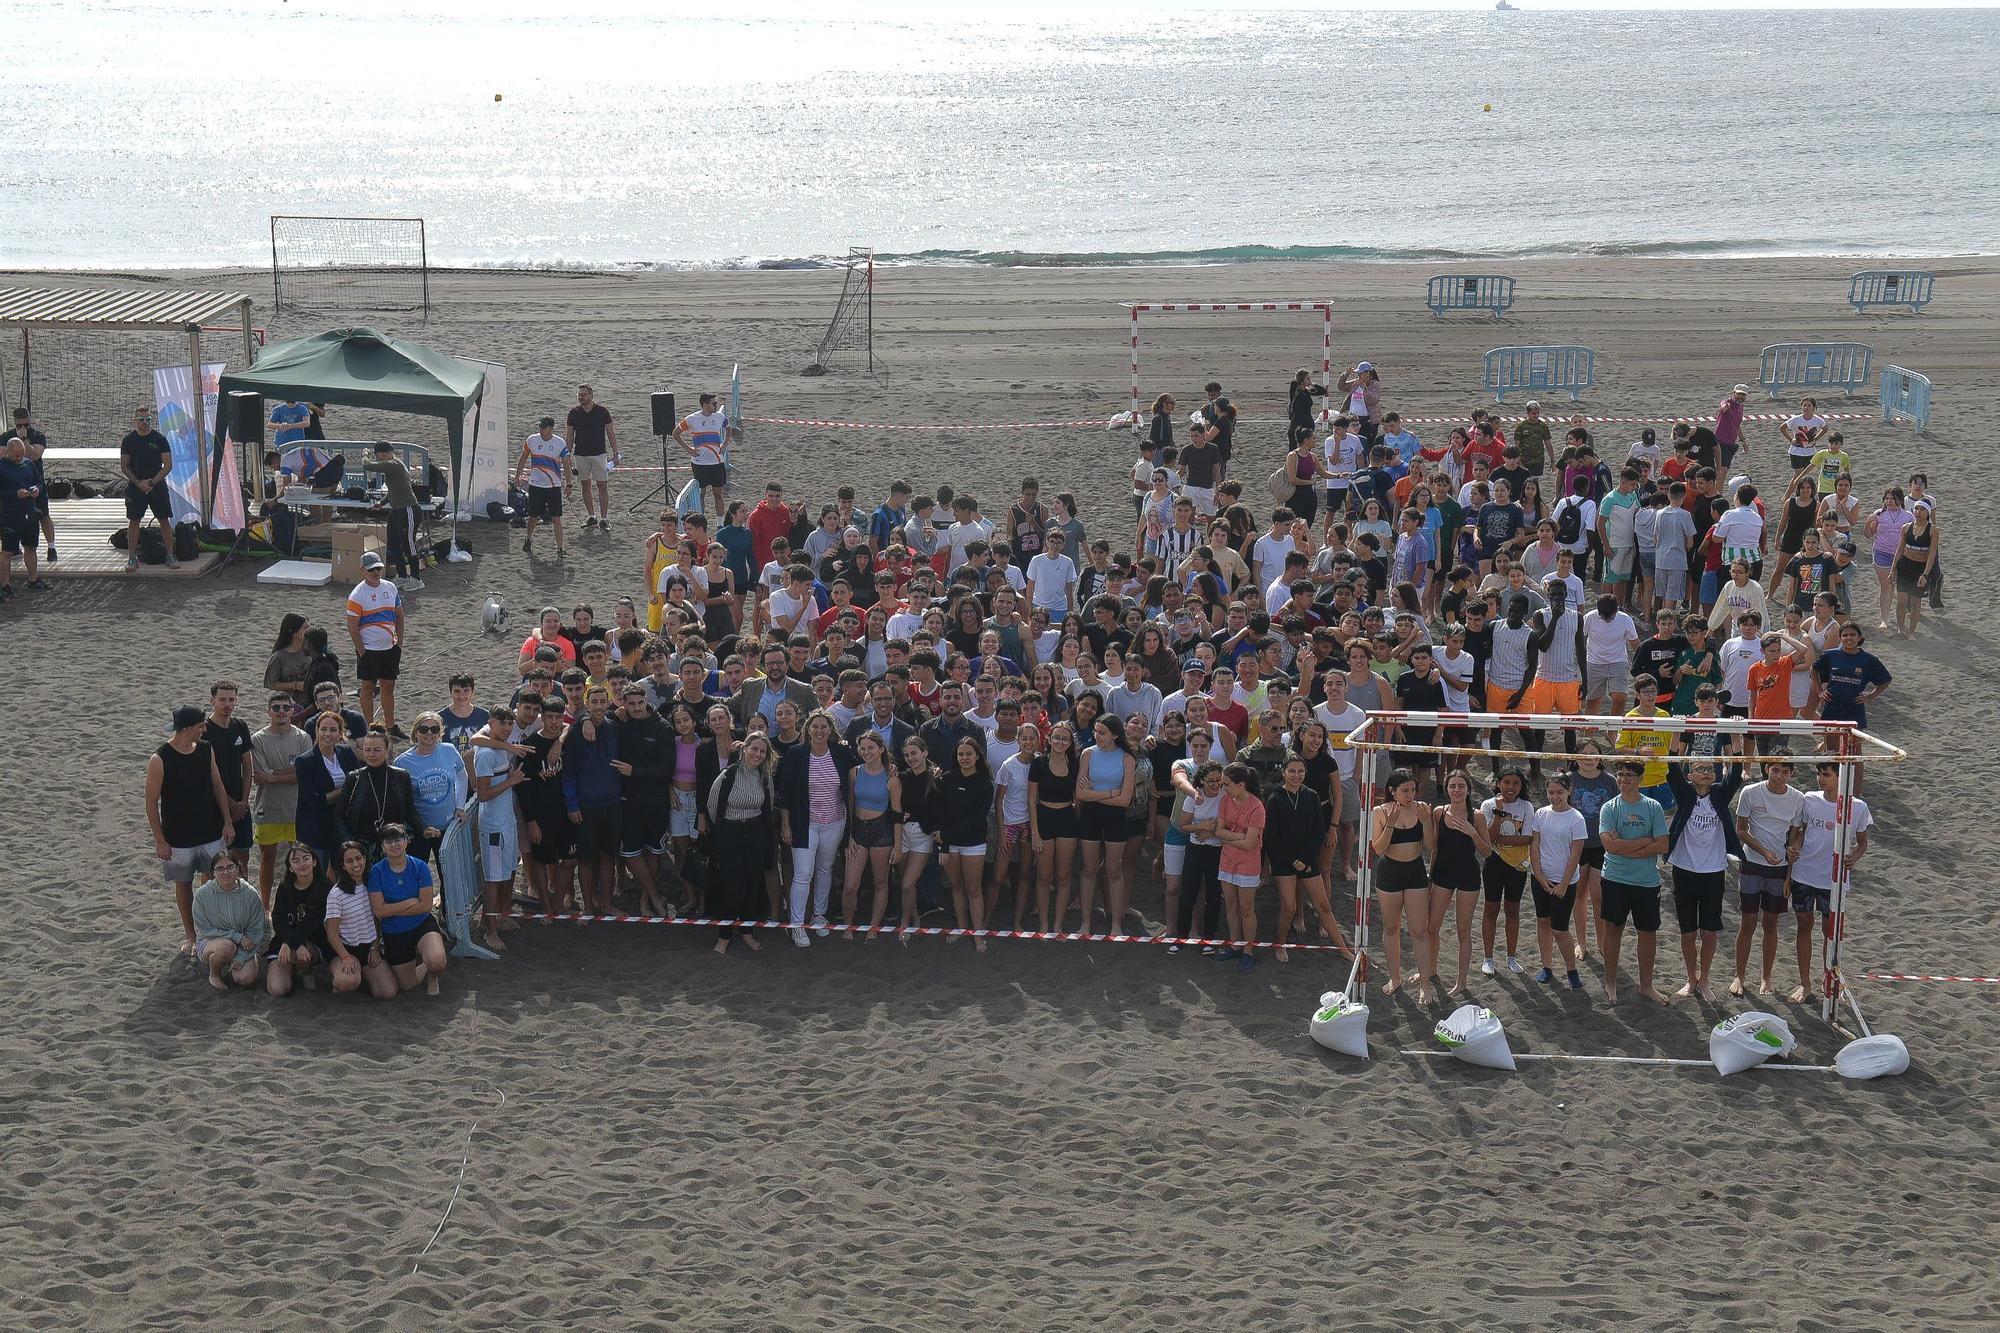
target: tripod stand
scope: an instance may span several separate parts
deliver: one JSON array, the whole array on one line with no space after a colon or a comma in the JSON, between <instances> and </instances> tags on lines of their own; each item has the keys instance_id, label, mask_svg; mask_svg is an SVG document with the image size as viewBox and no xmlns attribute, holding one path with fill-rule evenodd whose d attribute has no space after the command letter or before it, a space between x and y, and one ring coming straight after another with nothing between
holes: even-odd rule
<instances>
[{"instance_id":1,"label":"tripod stand","mask_svg":"<svg viewBox=\"0 0 2000 1333\"><path fill-rule=\"evenodd\" d=\"M629 507L628 512L635 511L653 501L655 496L659 496L662 502L671 503L667 494L670 472L668 449L668 434L659 434L660 447L661 481L641 496Z\"/></svg>"}]
</instances>

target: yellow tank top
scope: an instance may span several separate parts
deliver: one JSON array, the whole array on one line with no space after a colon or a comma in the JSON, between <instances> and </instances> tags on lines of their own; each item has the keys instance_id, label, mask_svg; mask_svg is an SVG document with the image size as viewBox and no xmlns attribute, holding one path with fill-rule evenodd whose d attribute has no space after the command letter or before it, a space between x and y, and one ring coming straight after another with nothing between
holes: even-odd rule
<instances>
[{"instance_id":1,"label":"yellow tank top","mask_svg":"<svg viewBox=\"0 0 2000 1333\"><path fill-rule=\"evenodd\" d=\"M1615 747L1622 752L1638 753L1649 748L1659 754L1666 754L1670 749L1671 734L1665 731L1625 728L1619 732ZM1643 786L1658 786L1666 781L1667 765L1663 762L1648 759L1641 780ZM1653 713L1644 716L1660 717L1667 716L1656 707ZM1642 716L1636 709L1625 714L1629 718L1637 718Z\"/></svg>"}]
</instances>

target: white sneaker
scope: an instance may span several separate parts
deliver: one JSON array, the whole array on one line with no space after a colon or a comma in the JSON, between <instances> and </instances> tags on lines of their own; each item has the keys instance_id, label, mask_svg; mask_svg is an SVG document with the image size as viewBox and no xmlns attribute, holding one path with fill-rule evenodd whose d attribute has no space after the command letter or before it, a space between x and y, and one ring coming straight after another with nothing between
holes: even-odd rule
<instances>
[{"instance_id":1,"label":"white sneaker","mask_svg":"<svg viewBox=\"0 0 2000 1333\"><path fill-rule=\"evenodd\" d=\"M810 947L811 940L803 927L792 927L789 932L792 943L796 946L801 948Z\"/></svg>"},{"instance_id":2,"label":"white sneaker","mask_svg":"<svg viewBox=\"0 0 2000 1333\"><path fill-rule=\"evenodd\" d=\"M425 589L425 581L415 577L409 577L396 581L400 590L409 591L420 591Z\"/></svg>"},{"instance_id":3,"label":"white sneaker","mask_svg":"<svg viewBox=\"0 0 2000 1333\"><path fill-rule=\"evenodd\" d=\"M829 923L824 916L816 916L813 921L812 926L813 933L821 938L827 938L831 932Z\"/></svg>"},{"instance_id":4,"label":"white sneaker","mask_svg":"<svg viewBox=\"0 0 2000 1333\"><path fill-rule=\"evenodd\" d=\"M1510 971L1517 974L1523 974L1527 970L1517 957L1513 955L1509 955L1507 965Z\"/></svg>"},{"instance_id":5,"label":"white sneaker","mask_svg":"<svg viewBox=\"0 0 2000 1333\"><path fill-rule=\"evenodd\" d=\"M1488 957L1481 962L1480 970L1483 975L1492 976L1496 975L1496 968L1493 959Z\"/></svg>"}]
</instances>

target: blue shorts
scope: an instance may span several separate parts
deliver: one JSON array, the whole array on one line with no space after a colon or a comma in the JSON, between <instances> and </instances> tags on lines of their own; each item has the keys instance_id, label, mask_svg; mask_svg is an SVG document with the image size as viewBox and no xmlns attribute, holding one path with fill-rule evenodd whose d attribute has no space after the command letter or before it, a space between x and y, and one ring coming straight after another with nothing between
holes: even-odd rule
<instances>
[{"instance_id":1,"label":"blue shorts","mask_svg":"<svg viewBox=\"0 0 2000 1333\"><path fill-rule=\"evenodd\" d=\"M1804 884L1794 880L1791 887L1791 903L1793 911L1802 914L1809 914L1816 911L1822 915L1830 915L1832 894L1830 889Z\"/></svg>"},{"instance_id":2,"label":"blue shorts","mask_svg":"<svg viewBox=\"0 0 2000 1333\"><path fill-rule=\"evenodd\" d=\"M1660 804L1664 812L1672 812L1676 805L1673 788L1668 784L1662 783L1655 785L1642 787L1642 794L1653 799Z\"/></svg>"},{"instance_id":3,"label":"blue shorts","mask_svg":"<svg viewBox=\"0 0 2000 1333\"><path fill-rule=\"evenodd\" d=\"M1700 585L1700 599L1703 604L1712 604L1716 598L1719 588L1721 576L1720 571L1710 570L1703 573Z\"/></svg>"}]
</instances>

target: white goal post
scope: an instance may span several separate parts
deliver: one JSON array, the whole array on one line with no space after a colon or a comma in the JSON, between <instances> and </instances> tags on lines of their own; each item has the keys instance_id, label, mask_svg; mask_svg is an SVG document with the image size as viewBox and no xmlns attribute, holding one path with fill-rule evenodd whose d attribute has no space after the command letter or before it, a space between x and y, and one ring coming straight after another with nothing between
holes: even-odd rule
<instances>
[{"instance_id":1,"label":"white goal post","mask_svg":"<svg viewBox=\"0 0 2000 1333\"><path fill-rule=\"evenodd\" d=\"M1131 411L1142 422L1139 360L1140 350L1140 318L1144 313L1256 312L1320 312L1322 327L1322 350L1320 383L1331 390L1331 346L1332 304L1325 300L1287 300L1281 301L1199 303L1140 303L1124 305L1130 320Z\"/></svg>"},{"instance_id":2,"label":"white goal post","mask_svg":"<svg viewBox=\"0 0 2000 1333\"><path fill-rule=\"evenodd\" d=\"M1562 761L1583 757L1563 749L1532 750L1466 745L1415 745L1399 739L1404 726L1499 733L1508 727L1532 731L1618 733L1629 730L1810 739L1815 752L1797 756L1778 753L1743 756L1740 762L1755 765L1765 759L1802 763L1832 762L1840 766L1837 790L1832 895L1828 929L1822 936L1822 1018L1831 1023L1838 1000L1845 997L1865 1035L1869 1030L1852 991L1845 985L1841 969L1847 895L1851 886L1852 805L1861 768L1870 759L1896 764L1907 758L1906 752L1846 721L1752 719L1724 717L1665 716L1631 720L1598 715L1373 710L1345 737L1348 747L1358 752L1360 806L1356 861L1356 953L1365 958L1368 941L1368 903L1373 883L1373 864L1368 852L1371 821L1379 786L1370 757L1379 754L1421 754L1493 760ZM1648 760L1673 764L1732 762L1702 755L1645 755ZM1641 756L1635 751L1589 756L1607 764ZM1353 982L1357 997L1366 990L1366 965L1357 968Z\"/></svg>"}]
</instances>

